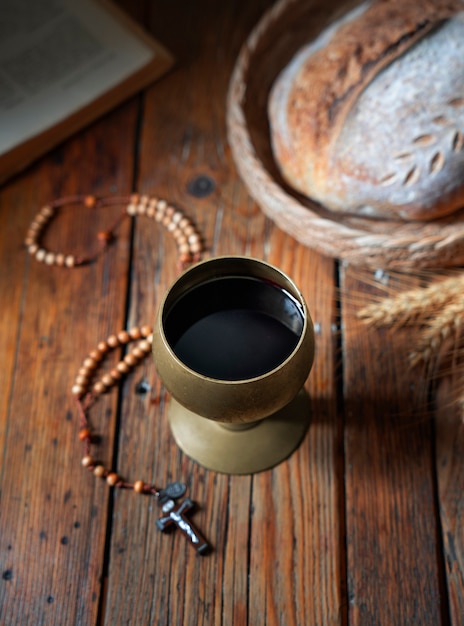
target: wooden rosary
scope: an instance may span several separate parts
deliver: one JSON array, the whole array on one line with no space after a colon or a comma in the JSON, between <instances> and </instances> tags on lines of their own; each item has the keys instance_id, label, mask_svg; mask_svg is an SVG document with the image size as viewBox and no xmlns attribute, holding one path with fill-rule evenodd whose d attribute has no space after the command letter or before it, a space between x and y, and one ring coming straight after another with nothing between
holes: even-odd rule
<instances>
[{"instance_id":1,"label":"wooden rosary","mask_svg":"<svg viewBox=\"0 0 464 626\"><path fill-rule=\"evenodd\" d=\"M77 195L55 200L42 208L31 223L25 241L28 252L38 261L50 265L72 268L89 263L112 241L115 229L123 217L144 215L152 218L166 228L173 236L178 248L180 269L184 268L187 264L200 260L202 249L201 237L190 219L181 211L173 207L165 200L138 194L125 198L101 198ZM98 343L97 348L91 351L81 364L71 391L77 402L80 422L79 438L85 448L81 464L98 478L104 479L110 487L131 489L136 493L154 496L162 508L163 516L156 522L159 529L164 531L173 526L179 528L199 554L207 553L210 547L208 543L186 516L187 512L194 508L194 502L187 497L179 505L174 501L185 494L186 486L179 482L170 483L163 489L139 479L132 483L124 481L117 473L106 468L91 455L91 446L97 440L91 428L88 413L100 395L108 391L152 352L152 326L144 325L119 332ZM47 225L60 207L71 204L83 204L89 208L118 204L127 203L126 209L111 229L97 233L101 249L91 257L80 257L49 251L40 242ZM138 343L110 371L96 380L97 371L108 353L117 348L121 348L134 341Z\"/></svg>"},{"instance_id":2,"label":"wooden rosary","mask_svg":"<svg viewBox=\"0 0 464 626\"><path fill-rule=\"evenodd\" d=\"M48 251L41 243L41 238L50 220L55 216L57 209L66 205L81 204L89 208L95 208L112 205L127 204L126 209L110 230L98 232L97 237L101 249L110 244L114 236L114 230L124 217L143 215L153 219L167 229L173 236L178 248L180 266L183 267L189 263L200 259L202 248L201 237L191 220L180 210L173 207L165 200L145 195L133 194L128 197L111 197L101 198L91 195L84 196L78 195L61 198L51 202L42 207L29 226L25 241L28 252L38 261L50 265L64 266L70 268L90 263L95 260L101 250L89 257L77 257L59 252Z\"/></svg>"}]
</instances>

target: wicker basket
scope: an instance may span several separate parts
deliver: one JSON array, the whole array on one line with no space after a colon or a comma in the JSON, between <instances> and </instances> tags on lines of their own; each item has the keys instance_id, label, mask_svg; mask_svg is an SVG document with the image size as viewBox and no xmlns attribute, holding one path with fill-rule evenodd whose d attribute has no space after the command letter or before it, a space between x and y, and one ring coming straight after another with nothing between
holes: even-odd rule
<instances>
[{"instance_id":1,"label":"wicker basket","mask_svg":"<svg viewBox=\"0 0 464 626\"><path fill-rule=\"evenodd\" d=\"M270 142L267 109L268 93L276 77L302 45L316 36L325 26L358 2L334 0L280 0L263 17L242 47L231 78L227 104L228 136L236 166L250 193L265 213L281 228L303 244L324 254L350 263L376 268L391 268L400 269L449 267L464 265L464 210L444 219L427 222L384 221L352 216L336 215L292 190L283 180L273 159Z\"/></svg>"}]
</instances>

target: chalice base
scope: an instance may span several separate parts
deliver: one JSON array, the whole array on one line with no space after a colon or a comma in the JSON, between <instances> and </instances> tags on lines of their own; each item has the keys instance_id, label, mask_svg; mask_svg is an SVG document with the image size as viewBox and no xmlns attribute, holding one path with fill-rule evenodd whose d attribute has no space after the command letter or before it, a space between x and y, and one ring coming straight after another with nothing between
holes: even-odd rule
<instances>
[{"instance_id":1,"label":"chalice base","mask_svg":"<svg viewBox=\"0 0 464 626\"><path fill-rule=\"evenodd\" d=\"M185 454L208 469L227 474L250 474L259 472L273 467L289 457L301 443L308 428L310 416L310 401L306 392L303 388L290 403L275 413L257 422L245 423L222 423L205 418L188 410L171 397L168 408L168 418L173 436L177 444Z\"/></svg>"}]
</instances>

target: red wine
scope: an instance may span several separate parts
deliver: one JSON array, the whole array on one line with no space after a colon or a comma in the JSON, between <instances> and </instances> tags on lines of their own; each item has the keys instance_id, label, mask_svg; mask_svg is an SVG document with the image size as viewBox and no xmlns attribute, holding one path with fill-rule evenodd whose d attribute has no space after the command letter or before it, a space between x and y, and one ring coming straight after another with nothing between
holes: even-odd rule
<instances>
[{"instance_id":1,"label":"red wine","mask_svg":"<svg viewBox=\"0 0 464 626\"><path fill-rule=\"evenodd\" d=\"M208 281L189 290L176 301L165 314L164 325L166 337L176 356L188 367L199 373L212 378L224 380L242 380L256 377L272 370L280 364L292 353L300 338L304 322L302 306L292 295L274 283L254 278L233 276Z\"/></svg>"}]
</instances>

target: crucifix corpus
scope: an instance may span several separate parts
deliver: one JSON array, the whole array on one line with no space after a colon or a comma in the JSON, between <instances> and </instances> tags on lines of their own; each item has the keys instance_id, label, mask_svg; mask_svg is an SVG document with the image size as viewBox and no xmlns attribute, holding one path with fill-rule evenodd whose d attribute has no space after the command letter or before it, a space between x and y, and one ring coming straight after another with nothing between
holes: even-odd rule
<instances>
[{"instance_id":1,"label":"crucifix corpus","mask_svg":"<svg viewBox=\"0 0 464 626\"><path fill-rule=\"evenodd\" d=\"M205 555L209 550L209 544L191 522L186 518L186 513L190 511L194 508L195 504L190 498L186 498L180 504L176 504L174 500L170 498L162 502L162 510L165 515L156 522L157 527L163 532L174 526L180 529L189 540L192 545L196 550L198 554Z\"/></svg>"}]
</instances>

